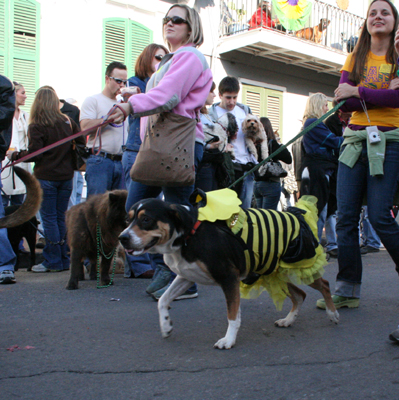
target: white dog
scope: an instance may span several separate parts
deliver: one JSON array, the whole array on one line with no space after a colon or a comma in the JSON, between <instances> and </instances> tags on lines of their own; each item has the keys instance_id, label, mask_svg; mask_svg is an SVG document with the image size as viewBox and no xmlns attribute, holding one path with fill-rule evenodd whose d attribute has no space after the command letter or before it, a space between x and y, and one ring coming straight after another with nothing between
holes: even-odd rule
<instances>
[{"instance_id":1,"label":"white dog","mask_svg":"<svg viewBox=\"0 0 399 400\"><path fill-rule=\"evenodd\" d=\"M261 157L261 161L267 158L269 154L268 147L268 142L267 138L266 133L262 124L259 119L255 115L248 114L244 120L242 124L242 130L244 134L245 138L245 142L251 154L253 154L256 159L259 160L259 156L257 150L256 145L260 145Z\"/></svg>"},{"instance_id":2,"label":"white dog","mask_svg":"<svg viewBox=\"0 0 399 400\"><path fill-rule=\"evenodd\" d=\"M219 141L221 142L218 147L219 151L222 152L229 151L231 154L232 159L235 159L234 153L231 147L229 149L227 146L235 137L238 131L238 127L236 119L234 115L230 113L224 113L214 125L203 124L203 128L205 137L205 142L210 143L214 141Z\"/></svg>"}]
</instances>

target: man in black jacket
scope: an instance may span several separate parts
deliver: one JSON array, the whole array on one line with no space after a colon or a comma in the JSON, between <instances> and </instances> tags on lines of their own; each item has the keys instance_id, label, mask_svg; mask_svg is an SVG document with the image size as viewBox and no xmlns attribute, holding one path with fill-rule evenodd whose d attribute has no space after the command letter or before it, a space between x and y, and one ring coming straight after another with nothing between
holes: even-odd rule
<instances>
[{"instance_id":1,"label":"man in black jacket","mask_svg":"<svg viewBox=\"0 0 399 400\"><path fill-rule=\"evenodd\" d=\"M1 75L0 76L0 161L4 160L11 141L12 129L12 121L15 109L15 93L13 84L9 79ZM7 229L0 229L0 284L4 284L15 283L14 268L16 262L16 258L9 241L7 233ZM0 200L0 218L4 216L4 208L2 203ZM2 184L0 179L0 188L2 188Z\"/></svg>"}]
</instances>

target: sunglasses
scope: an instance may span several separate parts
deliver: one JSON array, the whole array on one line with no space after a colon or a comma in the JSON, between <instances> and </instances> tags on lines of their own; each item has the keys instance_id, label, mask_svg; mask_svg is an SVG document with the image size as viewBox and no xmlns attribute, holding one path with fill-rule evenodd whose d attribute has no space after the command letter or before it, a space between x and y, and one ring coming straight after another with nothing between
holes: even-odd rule
<instances>
[{"instance_id":1,"label":"sunglasses","mask_svg":"<svg viewBox=\"0 0 399 400\"><path fill-rule=\"evenodd\" d=\"M109 78L114 80L117 84L122 84L122 83L126 85L127 80L125 80L109 76Z\"/></svg>"},{"instance_id":2,"label":"sunglasses","mask_svg":"<svg viewBox=\"0 0 399 400\"><path fill-rule=\"evenodd\" d=\"M175 16L171 17L167 16L163 18L163 23L164 25L168 23L170 21L175 25L179 25L184 23L188 24L188 21L178 16Z\"/></svg>"},{"instance_id":3,"label":"sunglasses","mask_svg":"<svg viewBox=\"0 0 399 400\"><path fill-rule=\"evenodd\" d=\"M159 54L157 55L155 55L154 58L159 61L161 61L163 59L163 55Z\"/></svg>"}]
</instances>

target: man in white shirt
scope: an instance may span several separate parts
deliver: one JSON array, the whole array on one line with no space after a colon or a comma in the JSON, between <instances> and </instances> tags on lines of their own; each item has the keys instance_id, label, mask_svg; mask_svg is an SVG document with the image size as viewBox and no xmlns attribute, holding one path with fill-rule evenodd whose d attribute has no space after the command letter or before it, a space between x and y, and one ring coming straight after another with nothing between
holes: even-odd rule
<instances>
[{"instance_id":1,"label":"man in white shirt","mask_svg":"<svg viewBox=\"0 0 399 400\"><path fill-rule=\"evenodd\" d=\"M251 114L250 108L243 104L237 103L237 99L240 88L238 79L234 77L228 76L221 80L219 84L219 95L221 102L213 105L209 110L209 115L217 120L224 114L229 112L235 116L239 128L236 139L232 143L234 148L235 158L233 161L235 172L235 176L236 180L243 176L246 172L253 168L257 161L251 154L246 146L244 134L242 131L242 123L247 114ZM254 179L253 174L250 174L234 188L242 202L242 208L249 208L251 205L254 183Z\"/></svg>"},{"instance_id":2,"label":"man in white shirt","mask_svg":"<svg viewBox=\"0 0 399 400\"><path fill-rule=\"evenodd\" d=\"M127 123L120 125L108 125L103 127L101 131L101 152L97 155L91 154L87 160L85 177L87 184L87 196L104 193L108 190L120 189L124 188L123 170L121 161L122 159L122 147L125 143L127 138ZM117 95L121 94L121 90L125 85L127 81L127 69L125 65L119 62L113 62L106 68L105 87L101 93L86 98L82 105L80 115L81 130L85 130L96 125L101 124L109 111L117 102ZM93 132L88 139L87 145L91 150L94 146L94 152L97 153L100 145L99 138L94 142L95 132Z\"/></svg>"}]
</instances>

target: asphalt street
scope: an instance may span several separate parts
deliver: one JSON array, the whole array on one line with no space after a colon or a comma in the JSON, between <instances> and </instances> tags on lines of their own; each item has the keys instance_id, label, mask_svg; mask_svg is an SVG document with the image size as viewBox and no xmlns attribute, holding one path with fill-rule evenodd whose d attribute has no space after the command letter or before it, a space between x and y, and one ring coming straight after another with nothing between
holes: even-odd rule
<instances>
[{"instance_id":1,"label":"asphalt street","mask_svg":"<svg viewBox=\"0 0 399 400\"><path fill-rule=\"evenodd\" d=\"M273 322L289 312L289 301L285 302L283 311L278 312L265 292L257 300L242 300L242 323L236 346L230 350L215 350L212 345L224 335L227 328L226 308L221 288L199 286L199 298L173 303L171 314L174 324L172 336L165 340L161 336L158 324L157 304L144 292L149 280L127 279L117 275L113 287L97 290L95 281L83 281L77 291L65 291L70 272L37 274L21 270L16 273L17 283L13 285L0 285L0 399L71 399L75 400L128 399L282 399L286 400L315 399L349 400L354 399L399 399L399 345L389 342L388 335L399 324L399 278L386 251L363 256L364 268L362 300L358 309L340 309L341 322L337 325L332 324L324 311L316 309L315 302L321 295L312 289L304 287L308 297L293 328L276 328ZM333 258L326 268L325 276L333 288L338 264Z\"/></svg>"}]
</instances>

